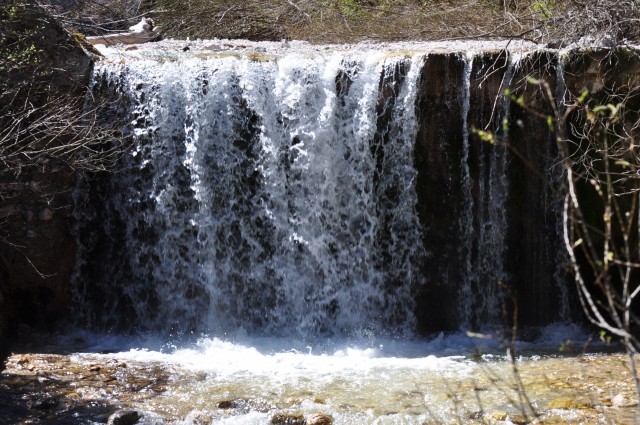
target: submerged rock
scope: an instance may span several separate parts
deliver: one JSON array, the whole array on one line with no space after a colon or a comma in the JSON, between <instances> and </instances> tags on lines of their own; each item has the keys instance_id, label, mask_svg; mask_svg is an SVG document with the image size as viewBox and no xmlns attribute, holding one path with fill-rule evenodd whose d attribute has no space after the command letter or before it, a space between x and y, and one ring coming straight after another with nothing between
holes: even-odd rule
<instances>
[{"instance_id":1,"label":"submerged rock","mask_svg":"<svg viewBox=\"0 0 640 425\"><path fill-rule=\"evenodd\" d=\"M593 402L589 400L583 399L576 399L569 397L561 397L556 399L551 400L548 404L548 409L568 410L575 409L589 409L593 408Z\"/></svg>"},{"instance_id":2,"label":"submerged rock","mask_svg":"<svg viewBox=\"0 0 640 425\"><path fill-rule=\"evenodd\" d=\"M265 413L275 408L273 404L265 400L260 398L253 399L241 398L230 400L224 400L217 403L216 408L226 410L231 409L235 409L239 412L243 413L247 413L253 411Z\"/></svg>"},{"instance_id":3,"label":"submerged rock","mask_svg":"<svg viewBox=\"0 0 640 425\"><path fill-rule=\"evenodd\" d=\"M52 409L56 407L60 404L60 400L56 397L44 397L38 399L33 402L32 407L35 409L43 410L47 410Z\"/></svg>"}]
</instances>

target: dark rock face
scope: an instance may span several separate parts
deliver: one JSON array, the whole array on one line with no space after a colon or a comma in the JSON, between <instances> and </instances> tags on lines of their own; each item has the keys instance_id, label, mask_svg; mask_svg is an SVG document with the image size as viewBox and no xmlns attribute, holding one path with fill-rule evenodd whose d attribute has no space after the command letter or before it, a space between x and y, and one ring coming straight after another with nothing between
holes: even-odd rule
<instances>
[{"instance_id":1,"label":"dark rock face","mask_svg":"<svg viewBox=\"0 0 640 425\"><path fill-rule=\"evenodd\" d=\"M563 304L562 298L574 293L567 268L568 262L562 243L562 185L563 171L560 165L557 146L546 122L531 116L531 113L513 103L509 119L509 142L512 150L527 160L514 159L509 165L508 176L510 182L507 239L509 247L507 266L512 281L511 294L517 304L517 315L520 322L529 326L539 326L560 320L569 321L579 308L577 303L571 303L575 310L562 312ZM551 113L550 106L540 88L525 82L529 76L545 81L556 88L557 55L541 51L524 60L514 75L514 96L524 96L525 103L539 110ZM511 310L509 320L513 320L515 312Z\"/></svg>"},{"instance_id":2,"label":"dark rock face","mask_svg":"<svg viewBox=\"0 0 640 425\"><path fill-rule=\"evenodd\" d=\"M516 68L502 52L474 57L468 79L468 93L464 93L465 67L458 55L431 55L424 66L417 102L419 129L415 151L415 164L419 173L417 186L420 217L425 228L424 244L430 256L423 267L429 282L417 297L419 330L426 333L464 328L478 329L489 324L511 326L515 319L521 327L535 327L558 321L580 321L582 316L562 239L563 171L557 146L547 123L502 94L507 87L514 99L521 98L524 105L545 115L552 114L550 101L560 104L566 91L577 97L586 88L596 104L608 104L607 93L635 90L629 85L640 66L637 52L621 49L571 52L560 65L557 51L546 50L534 52L521 59ZM592 224L598 227L603 211L589 184L584 184L579 195L584 202L594 204L586 211ZM483 239L483 231L494 231L499 225L504 233L501 245ZM486 312L481 300L492 290L501 301ZM501 258L502 274L492 274L491 252ZM504 182L492 181L497 159L502 161ZM548 83L552 92L553 100L531 78ZM468 125L468 152L464 149L465 137L462 130L464 116ZM637 96L629 96L628 107L638 108ZM491 143L480 136L478 129L492 133ZM487 214L499 202L502 216ZM503 195L489 187L496 184L504 190ZM464 284L469 290L466 294L459 290ZM569 122L580 119L571 115ZM472 218L465 223L465 214Z\"/></svg>"},{"instance_id":3,"label":"dark rock face","mask_svg":"<svg viewBox=\"0 0 640 425\"><path fill-rule=\"evenodd\" d=\"M270 420L270 424L275 425L307 425L307 422L302 414L300 413L278 412L272 416Z\"/></svg>"},{"instance_id":4,"label":"dark rock face","mask_svg":"<svg viewBox=\"0 0 640 425\"><path fill-rule=\"evenodd\" d=\"M415 166L418 171L416 189L418 197L418 213L424 226L426 251L431 253L423 267L427 282L417 299L417 316L420 329L424 331L453 329L457 323L455 308L437 308L443 301L457 299L456 288L451 283L463 280L462 258L457 249L463 244L457 218L464 207L461 176L463 142L462 92L464 85L464 59L456 55L439 54L430 55L422 70L417 91L417 110L418 130L415 148Z\"/></svg>"},{"instance_id":5,"label":"dark rock face","mask_svg":"<svg viewBox=\"0 0 640 425\"><path fill-rule=\"evenodd\" d=\"M75 242L71 233L72 191L75 184L75 171L64 162L53 157L44 157L35 166L26 156L18 168L0 168L0 221L0 359L8 351L10 341L16 337L20 324L47 329L67 313L69 284L75 261ZM2 68L3 90L8 87L15 91L14 107L27 100L36 107L45 106L50 98L66 95L84 96L92 64L92 58L73 36L43 11L35 7L25 6L12 23L3 22L7 34L22 33L29 35L38 51L37 61L12 68ZM2 109L3 115L14 113L10 106ZM64 139L56 143L65 143Z\"/></svg>"}]
</instances>

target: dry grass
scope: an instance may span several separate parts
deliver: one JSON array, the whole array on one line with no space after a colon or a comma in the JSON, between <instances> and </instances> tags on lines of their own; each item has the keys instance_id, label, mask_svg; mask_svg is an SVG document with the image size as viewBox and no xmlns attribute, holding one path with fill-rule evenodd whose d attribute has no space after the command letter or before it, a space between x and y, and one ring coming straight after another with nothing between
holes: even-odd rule
<instances>
[{"instance_id":1,"label":"dry grass","mask_svg":"<svg viewBox=\"0 0 640 425\"><path fill-rule=\"evenodd\" d=\"M222 0L193 0L186 5L180 0L158 0L152 5L153 15L166 27L168 36L200 38L245 38L261 40L276 40L287 37L315 42L351 42L365 40L437 40L469 38L522 38L540 42L563 40L574 41L582 35L590 34L597 38L610 37L617 41L627 38L638 39L640 11L633 0L601 0L597 2L577 0L562 1L547 0L279 0L234 2Z\"/></svg>"},{"instance_id":2,"label":"dry grass","mask_svg":"<svg viewBox=\"0 0 640 425\"><path fill-rule=\"evenodd\" d=\"M379 0L375 1L339 0L324 1L310 0L271 0L267 2L251 0L241 2L209 1L192 2L186 10L183 2L175 0L159 0L154 11L158 21L164 24L169 36L200 38L243 38L275 40L287 37L315 42L351 42L365 40L426 40L459 38L525 36L532 26L539 24L536 13L524 5L505 9L495 1L477 0L421 1L414 0L392 1Z\"/></svg>"},{"instance_id":3,"label":"dry grass","mask_svg":"<svg viewBox=\"0 0 640 425\"><path fill-rule=\"evenodd\" d=\"M640 7L635 0L366 0L86 0L42 0L49 4L50 10L65 22L90 35L125 29L139 20L141 16L153 16L164 29L168 37L181 38L242 38L256 40L279 40L286 37L321 43L338 43L368 40L439 40L468 38L522 38L540 42L572 42L587 34L598 40L606 39L621 43L626 39L640 41Z\"/></svg>"}]
</instances>

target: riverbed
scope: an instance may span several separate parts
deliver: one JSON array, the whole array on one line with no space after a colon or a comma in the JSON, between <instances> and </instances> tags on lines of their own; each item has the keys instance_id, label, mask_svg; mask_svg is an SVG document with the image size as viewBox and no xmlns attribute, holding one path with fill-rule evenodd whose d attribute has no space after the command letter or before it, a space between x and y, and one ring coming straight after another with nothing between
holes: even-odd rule
<instances>
[{"instance_id":1,"label":"riverbed","mask_svg":"<svg viewBox=\"0 0 640 425\"><path fill-rule=\"evenodd\" d=\"M586 353L577 341L537 347L521 343L515 361L499 342L466 339L459 336L438 336L428 341L361 340L357 341L287 341L270 338L203 338L181 347L169 344L144 348L117 347L110 337L88 341L77 338L86 350L63 354L17 353L10 357L0 378L0 422L10 424L102 424L123 409L137 412L139 424L383 424L480 423L510 424L539 423L549 424L570 423L633 423L638 414L637 399L629 370L628 357L622 353L606 353L607 347L596 347L598 352Z\"/></svg>"}]
</instances>

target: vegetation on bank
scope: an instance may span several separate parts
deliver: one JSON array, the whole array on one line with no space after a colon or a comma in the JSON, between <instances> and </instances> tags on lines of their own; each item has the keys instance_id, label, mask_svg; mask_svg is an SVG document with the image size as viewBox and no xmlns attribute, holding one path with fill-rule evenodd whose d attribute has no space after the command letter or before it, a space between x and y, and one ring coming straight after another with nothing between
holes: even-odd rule
<instances>
[{"instance_id":1,"label":"vegetation on bank","mask_svg":"<svg viewBox=\"0 0 640 425\"><path fill-rule=\"evenodd\" d=\"M592 40L613 43L640 40L640 8L635 0L417 0L194 0L187 2L179 0L72 0L62 1L44 0L51 12L83 33L94 35L127 28L142 16L152 16L165 30L167 36L177 38L241 38L257 40L279 40L285 37L324 43L338 43L368 40L431 40L510 37L522 38L542 43L551 42L572 42L589 35Z\"/></svg>"},{"instance_id":2,"label":"vegetation on bank","mask_svg":"<svg viewBox=\"0 0 640 425\"><path fill-rule=\"evenodd\" d=\"M122 136L121 126L99 112L106 104L90 109L86 107L86 96L91 67L91 57L79 42L80 37L71 33L43 8L22 0L0 2L0 361L22 325L47 328L66 314L69 282L74 260L74 243L71 231L72 195L77 169L101 170L109 168L123 151L128 140Z\"/></svg>"}]
</instances>

